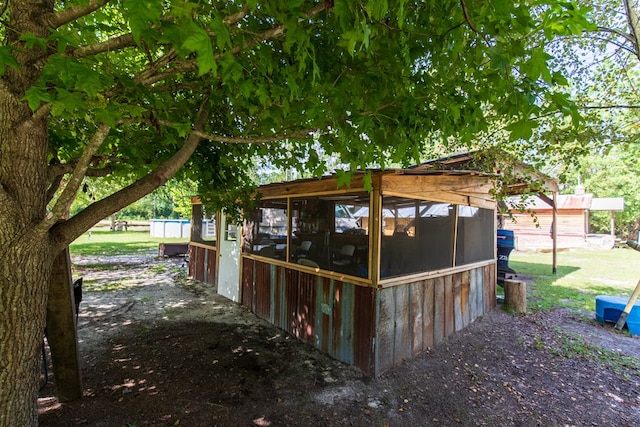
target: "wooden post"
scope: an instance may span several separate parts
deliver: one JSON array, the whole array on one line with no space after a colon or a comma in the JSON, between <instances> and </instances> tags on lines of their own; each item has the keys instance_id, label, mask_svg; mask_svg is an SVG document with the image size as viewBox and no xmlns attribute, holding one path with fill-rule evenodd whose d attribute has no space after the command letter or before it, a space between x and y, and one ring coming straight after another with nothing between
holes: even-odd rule
<instances>
[{"instance_id":1,"label":"wooden post","mask_svg":"<svg viewBox=\"0 0 640 427\"><path fill-rule=\"evenodd\" d=\"M558 224L557 211L557 193L553 191L553 206L552 204L553 211L552 216L553 214L552 227L552 238L553 242L552 243L553 247L552 264L552 274L557 274L557 228Z\"/></svg>"},{"instance_id":2,"label":"wooden post","mask_svg":"<svg viewBox=\"0 0 640 427\"><path fill-rule=\"evenodd\" d=\"M504 283L505 304L512 308L517 312L522 313L526 313L527 309L526 294L526 283L521 281L506 279Z\"/></svg>"},{"instance_id":3,"label":"wooden post","mask_svg":"<svg viewBox=\"0 0 640 427\"><path fill-rule=\"evenodd\" d=\"M47 340L50 346L58 400L64 402L80 399L82 395L82 388L80 364L77 341L76 316L72 281L70 255L68 247L58 255L52 267L50 287L47 308Z\"/></svg>"},{"instance_id":4,"label":"wooden post","mask_svg":"<svg viewBox=\"0 0 640 427\"><path fill-rule=\"evenodd\" d=\"M194 242L202 242L202 231L203 213L202 204L192 204L191 227L191 231L190 240Z\"/></svg>"}]
</instances>

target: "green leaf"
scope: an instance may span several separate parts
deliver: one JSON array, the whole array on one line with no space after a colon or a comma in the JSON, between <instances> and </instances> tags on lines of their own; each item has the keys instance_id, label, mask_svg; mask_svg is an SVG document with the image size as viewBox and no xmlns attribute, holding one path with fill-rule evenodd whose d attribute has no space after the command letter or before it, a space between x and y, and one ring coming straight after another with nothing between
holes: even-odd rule
<instances>
[{"instance_id":1,"label":"green leaf","mask_svg":"<svg viewBox=\"0 0 640 427\"><path fill-rule=\"evenodd\" d=\"M56 98L53 102L52 114L55 116L63 116L66 112L72 113L86 108L86 103L82 94L75 92L70 92L62 88L57 88Z\"/></svg>"},{"instance_id":2,"label":"green leaf","mask_svg":"<svg viewBox=\"0 0 640 427\"><path fill-rule=\"evenodd\" d=\"M52 99L51 95L45 90L39 87L34 86L30 88L25 91L25 96L21 99L27 101L29 106L33 112L40 106L41 102L49 103Z\"/></svg>"},{"instance_id":3,"label":"green leaf","mask_svg":"<svg viewBox=\"0 0 640 427\"><path fill-rule=\"evenodd\" d=\"M126 10L134 40L139 44L143 35L149 28L151 26L160 22L160 18L162 14L162 7L163 1L159 0L123 0L123 5Z\"/></svg>"},{"instance_id":4,"label":"green leaf","mask_svg":"<svg viewBox=\"0 0 640 427\"><path fill-rule=\"evenodd\" d=\"M506 127L506 130L510 131L510 141L523 140L529 140L533 134L533 130L537 125L536 121L530 120L522 120L511 124Z\"/></svg>"},{"instance_id":5,"label":"green leaf","mask_svg":"<svg viewBox=\"0 0 640 427\"><path fill-rule=\"evenodd\" d=\"M0 76L4 75L7 66L14 68L16 70L20 69L19 65L15 58L11 52L11 47L7 46L0 46Z\"/></svg>"},{"instance_id":6,"label":"green leaf","mask_svg":"<svg viewBox=\"0 0 640 427\"><path fill-rule=\"evenodd\" d=\"M212 28L215 34L217 47L221 50L231 46L231 40L229 30L227 26L220 15L216 15L214 19L211 24L211 28Z\"/></svg>"},{"instance_id":7,"label":"green leaf","mask_svg":"<svg viewBox=\"0 0 640 427\"><path fill-rule=\"evenodd\" d=\"M110 107L111 108L105 108L99 109L95 111L95 115L96 121L105 123L114 128L117 124L117 119L119 119L121 115L119 112Z\"/></svg>"},{"instance_id":8,"label":"green leaf","mask_svg":"<svg viewBox=\"0 0 640 427\"><path fill-rule=\"evenodd\" d=\"M35 36L33 33L29 32L21 35L20 40L24 41L25 45L28 49L32 49L35 47L45 50L47 47L46 39Z\"/></svg>"},{"instance_id":9,"label":"green leaf","mask_svg":"<svg viewBox=\"0 0 640 427\"><path fill-rule=\"evenodd\" d=\"M184 41L183 48L196 53L199 70L198 75L201 76L210 71L215 75L217 72L217 67L212 46L211 41L207 33L202 28L194 26L193 28L195 32L188 38Z\"/></svg>"},{"instance_id":10,"label":"green leaf","mask_svg":"<svg viewBox=\"0 0 640 427\"><path fill-rule=\"evenodd\" d=\"M388 11L389 6L387 0L370 0L367 4L366 9L371 19L376 21L384 18Z\"/></svg>"}]
</instances>

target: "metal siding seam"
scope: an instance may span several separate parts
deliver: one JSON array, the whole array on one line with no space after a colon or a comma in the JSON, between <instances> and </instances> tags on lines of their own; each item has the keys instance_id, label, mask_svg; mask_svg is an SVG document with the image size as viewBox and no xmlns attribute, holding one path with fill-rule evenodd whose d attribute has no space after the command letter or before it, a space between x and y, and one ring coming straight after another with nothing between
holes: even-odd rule
<instances>
[{"instance_id":1,"label":"metal siding seam","mask_svg":"<svg viewBox=\"0 0 640 427\"><path fill-rule=\"evenodd\" d=\"M269 321L271 324L275 324L275 303L276 295L278 280L277 281L278 275L278 268L272 265L271 267L272 271L270 283L269 298Z\"/></svg>"},{"instance_id":2,"label":"metal siding seam","mask_svg":"<svg viewBox=\"0 0 640 427\"><path fill-rule=\"evenodd\" d=\"M381 291L375 288L374 293L374 313L375 311L374 320L374 327L372 341L372 347L371 351L373 354L373 363L374 361L373 372L375 378L380 374L379 352L377 343L378 339L379 324L380 316L380 295Z\"/></svg>"},{"instance_id":3,"label":"metal siding seam","mask_svg":"<svg viewBox=\"0 0 640 427\"><path fill-rule=\"evenodd\" d=\"M411 359L412 357L413 330L413 312L412 297L413 295L412 290L415 283L411 283L407 285L407 294L408 292L407 301L407 323L406 321L408 338L407 341L407 359Z\"/></svg>"},{"instance_id":4,"label":"metal siding seam","mask_svg":"<svg viewBox=\"0 0 640 427\"><path fill-rule=\"evenodd\" d=\"M204 249L204 253L203 272L203 282L206 283L207 283L208 276L207 274L208 256L208 252L210 252L206 249Z\"/></svg>"}]
</instances>

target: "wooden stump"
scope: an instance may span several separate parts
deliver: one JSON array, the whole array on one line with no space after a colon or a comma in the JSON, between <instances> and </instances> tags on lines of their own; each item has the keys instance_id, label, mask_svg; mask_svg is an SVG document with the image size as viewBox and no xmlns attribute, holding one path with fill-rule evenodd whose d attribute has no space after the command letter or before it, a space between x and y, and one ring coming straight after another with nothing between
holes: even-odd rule
<instances>
[{"instance_id":1,"label":"wooden stump","mask_svg":"<svg viewBox=\"0 0 640 427\"><path fill-rule=\"evenodd\" d=\"M506 279L504 283L505 304L512 308L517 312L522 313L526 313L527 309L526 294L526 283L521 281Z\"/></svg>"}]
</instances>

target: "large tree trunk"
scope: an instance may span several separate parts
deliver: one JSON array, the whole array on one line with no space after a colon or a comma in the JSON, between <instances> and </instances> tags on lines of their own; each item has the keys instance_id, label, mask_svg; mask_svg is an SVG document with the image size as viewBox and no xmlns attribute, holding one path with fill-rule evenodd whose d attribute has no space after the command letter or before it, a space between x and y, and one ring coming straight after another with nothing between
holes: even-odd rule
<instances>
[{"instance_id":1,"label":"large tree trunk","mask_svg":"<svg viewBox=\"0 0 640 427\"><path fill-rule=\"evenodd\" d=\"M42 341L45 321L45 311L48 289L50 266L47 244L43 242L35 242L26 235L22 242L2 250L0 257L0 302L2 309L0 320L0 382L0 426L24 426L37 425L37 392L38 374L41 369L39 352Z\"/></svg>"},{"instance_id":2,"label":"large tree trunk","mask_svg":"<svg viewBox=\"0 0 640 427\"><path fill-rule=\"evenodd\" d=\"M53 246L48 231L39 226L46 214L47 123L45 119L34 119L29 108L4 86L0 83L0 414L0 426L22 426L37 425L37 394L38 352L43 336Z\"/></svg>"}]
</instances>

